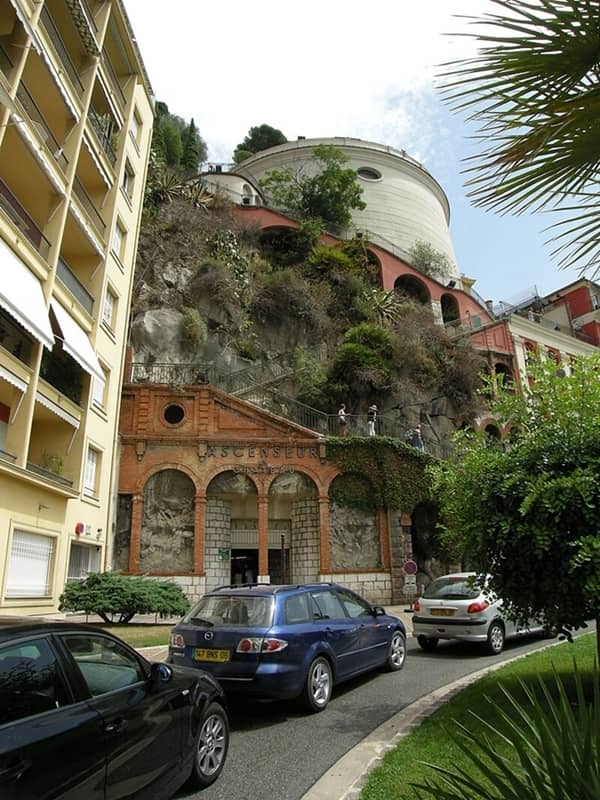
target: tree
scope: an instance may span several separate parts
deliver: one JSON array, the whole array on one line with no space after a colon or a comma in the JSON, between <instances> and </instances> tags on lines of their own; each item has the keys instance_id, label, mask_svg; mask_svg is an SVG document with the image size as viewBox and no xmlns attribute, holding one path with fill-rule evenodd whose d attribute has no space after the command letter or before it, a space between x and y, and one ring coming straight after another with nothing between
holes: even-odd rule
<instances>
[{"instance_id":1,"label":"tree","mask_svg":"<svg viewBox=\"0 0 600 800\"><path fill-rule=\"evenodd\" d=\"M183 133L182 138L182 147L181 166L187 175L194 176L198 173L198 169L201 161L205 160L207 152L205 144L199 135L193 117Z\"/></svg>"},{"instance_id":2,"label":"tree","mask_svg":"<svg viewBox=\"0 0 600 800\"><path fill-rule=\"evenodd\" d=\"M367 206L361 199L362 189L358 183L355 170L345 166L348 160L347 156L338 148L327 145L320 145L313 148L314 161L310 167L304 166L297 168L289 167L279 170L271 170L261 183L274 205L304 219L319 219L328 227L347 227L352 220L351 211L355 209L363 209Z\"/></svg>"},{"instance_id":3,"label":"tree","mask_svg":"<svg viewBox=\"0 0 600 800\"><path fill-rule=\"evenodd\" d=\"M496 417L511 423L511 439L508 448L482 434L458 434L456 456L451 460L431 467L435 495L439 500L444 520L446 543L474 568L492 574L492 588L510 604L518 619L541 618L549 625L569 629L582 626L589 618L600 622L600 480L600 416L597 411L600 404L600 354L574 360L567 370L549 359L528 365L529 390L523 395L516 395L502 387L491 408Z\"/></svg>"},{"instance_id":4,"label":"tree","mask_svg":"<svg viewBox=\"0 0 600 800\"><path fill-rule=\"evenodd\" d=\"M106 623L116 622L127 623L137 614L161 613L170 616L181 616L189 609L189 602L180 587L173 582L156 580L142 577L128 577L112 572L90 573L85 580L69 582L60 598L60 611L81 611L98 614Z\"/></svg>"},{"instance_id":5,"label":"tree","mask_svg":"<svg viewBox=\"0 0 600 800\"><path fill-rule=\"evenodd\" d=\"M281 131L266 124L261 124L263 125L251 127L248 133L242 142L236 146L233 155L233 161L237 164L254 154L275 146L286 143L288 140Z\"/></svg>"},{"instance_id":6,"label":"tree","mask_svg":"<svg viewBox=\"0 0 600 800\"><path fill-rule=\"evenodd\" d=\"M483 150L470 160L468 187L474 204L504 212L520 213L527 209L537 210L555 208L564 212L564 217L552 226L555 248L553 255L559 257L561 266L579 265L582 270L592 268L595 276L600 268L600 205L597 200L600 156L600 0L491 0L501 11L471 21L484 30L472 35L481 47L476 56L446 65L441 76L445 98L455 110L466 110L478 127Z\"/></svg>"},{"instance_id":7,"label":"tree","mask_svg":"<svg viewBox=\"0 0 600 800\"><path fill-rule=\"evenodd\" d=\"M428 242L421 240L416 240L408 251L411 265L427 276L439 281L449 274L452 266L446 255L442 252L436 249Z\"/></svg>"}]
</instances>

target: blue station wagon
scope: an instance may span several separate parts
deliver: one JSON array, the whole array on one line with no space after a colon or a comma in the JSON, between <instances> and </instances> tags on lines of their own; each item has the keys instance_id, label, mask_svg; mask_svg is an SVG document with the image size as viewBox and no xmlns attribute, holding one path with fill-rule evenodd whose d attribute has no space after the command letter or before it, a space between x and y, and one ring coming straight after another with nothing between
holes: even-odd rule
<instances>
[{"instance_id":1,"label":"blue station wagon","mask_svg":"<svg viewBox=\"0 0 600 800\"><path fill-rule=\"evenodd\" d=\"M177 665L201 667L218 679L226 693L273 699L300 698L310 712L322 711L329 702L334 685L375 668L402 669L406 656L406 630L401 619L387 614L381 606L374 606L351 590L338 584L321 583L309 585L238 585L221 587L205 595L171 632L168 661Z\"/></svg>"}]
</instances>

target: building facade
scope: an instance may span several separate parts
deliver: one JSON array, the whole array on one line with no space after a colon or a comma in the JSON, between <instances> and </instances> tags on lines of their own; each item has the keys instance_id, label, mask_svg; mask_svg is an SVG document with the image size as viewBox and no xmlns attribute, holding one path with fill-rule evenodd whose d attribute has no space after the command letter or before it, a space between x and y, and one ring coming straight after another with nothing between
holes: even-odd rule
<instances>
[{"instance_id":1,"label":"building facade","mask_svg":"<svg viewBox=\"0 0 600 800\"><path fill-rule=\"evenodd\" d=\"M0 610L6 613L55 613L65 581L104 567L113 526L112 501L116 489L115 450L131 292L153 117L151 90L124 8L119 0L0 0L0 255L2 266L0 289Z\"/></svg>"}]
</instances>

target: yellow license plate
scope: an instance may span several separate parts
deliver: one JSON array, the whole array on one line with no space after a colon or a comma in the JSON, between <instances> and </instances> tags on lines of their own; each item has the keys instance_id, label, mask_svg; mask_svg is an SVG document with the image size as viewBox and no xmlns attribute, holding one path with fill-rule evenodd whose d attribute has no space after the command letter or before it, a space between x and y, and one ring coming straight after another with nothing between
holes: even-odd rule
<instances>
[{"instance_id":1,"label":"yellow license plate","mask_svg":"<svg viewBox=\"0 0 600 800\"><path fill-rule=\"evenodd\" d=\"M225 649L206 649L196 648L194 651L194 660L200 661L219 662L225 662L230 660L230 651Z\"/></svg>"},{"instance_id":2,"label":"yellow license plate","mask_svg":"<svg viewBox=\"0 0 600 800\"><path fill-rule=\"evenodd\" d=\"M454 616L454 609L442 608L431 608L431 615L436 616Z\"/></svg>"}]
</instances>

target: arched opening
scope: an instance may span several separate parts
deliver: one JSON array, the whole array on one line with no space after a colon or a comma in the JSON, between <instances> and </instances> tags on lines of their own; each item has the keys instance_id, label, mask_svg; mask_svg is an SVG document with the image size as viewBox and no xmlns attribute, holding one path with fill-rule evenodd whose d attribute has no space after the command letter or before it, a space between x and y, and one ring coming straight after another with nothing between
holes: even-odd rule
<instances>
[{"instance_id":1,"label":"arched opening","mask_svg":"<svg viewBox=\"0 0 600 800\"><path fill-rule=\"evenodd\" d=\"M269 490L269 508L268 553L269 574L272 583L303 582L313 582L318 579L320 530L319 521L318 490L313 480L308 476L300 472L279 474L272 483Z\"/></svg>"},{"instance_id":2,"label":"arched opening","mask_svg":"<svg viewBox=\"0 0 600 800\"><path fill-rule=\"evenodd\" d=\"M194 527L195 501L195 487L191 479L184 473L175 469L168 469L157 473L150 477L144 488L144 498L140 545L140 571L144 572L171 573L175 574L191 572L193 568Z\"/></svg>"},{"instance_id":3,"label":"arched opening","mask_svg":"<svg viewBox=\"0 0 600 800\"><path fill-rule=\"evenodd\" d=\"M205 549L207 562L212 564L212 574L207 577L207 589L218 585L232 583L252 583L258 578L258 507L256 486L247 475L226 471L214 477L207 487L207 499L205 517Z\"/></svg>"},{"instance_id":4,"label":"arched opening","mask_svg":"<svg viewBox=\"0 0 600 800\"><path fill-rule=\"evenodd\" d=\"M329 492L330 558L332 569L337 571L344 570L356 572L365 569L377 569L382 567L380 535L374 501L374 490L369 480L361 475L349 473L337 476L330 485Z\"/></svg>"},{"instance_id":5,"label":"arched opening","mask_svg":"<svg viewBox=\"0 0 600 800\"><path fill-rule=\"evenodd\" d=\"M453 295L446 293L441 296L441 311L444 324L455 322L460 319L460 313L458 301Z\"/></svg>"},{"instance_id":6,"label":"arched opening","mask_svg":"<svg viewBox=\"0 0 600 800\"><path fill-rule=\"evenodd\" d=\"M381 265L380 260L375 253L367 248L367 270L370 283L376 287L380 287L383 285Z\"/></svg>"},{"instance_id":7,"label":"arched opening","mask_svg":"<svg viewBox=\"0 0 600 800\"><path fill-rule=\"evenodd\" d=\"M488 423L484 429L485 434L492 439L500 441L501 437L501 432L499 428L496 424L492 423Z\"/></svg>"},{"instance_id":8,"label":"arched opening","mask_svg":"<svg viewBox=\"0 0 600 800\"><path fill-rule=\"evenodd\" d=\"M430 303L431 297L427 286L420 280L414 276L409 274L405 274L398 277L394 284L394 290L409 297L423 305Z\"/></svg>"},{"instance_id":9,"label":"arched opening","mask_svg":"<svg viewBox=\"0 0 600 800\"><path fill-rule=\"evenodd\" d=\"M312 247L311 238L297 228L289 226L273 226L262 230L259 236L258 244L261 255L275 265L281 267L285 267L301 263L308 255Z\"/></svg>"},{"instance_id":10,"label":"arched opening","mask_svg":"<svg viewBox=\"0 0 600 800\"><path fill-rule=\"evenodd\" d=\"M506 389L512 390L513 386L513 380L512 371L510 367L504 363L500 362L494 363L494 370L497 387L503 387Z\"/></svg>"},{"instance_id":11,"label":"arched opening","mask_svg":"<svg viewBox=\"0 0 600 800\"><path fill-rule=\"evenodd\" d=\"M254 194L251 187L246 182L242 186L242 205L248 206L253 205L253 198Z\"/></svg>"}]
</instances>

